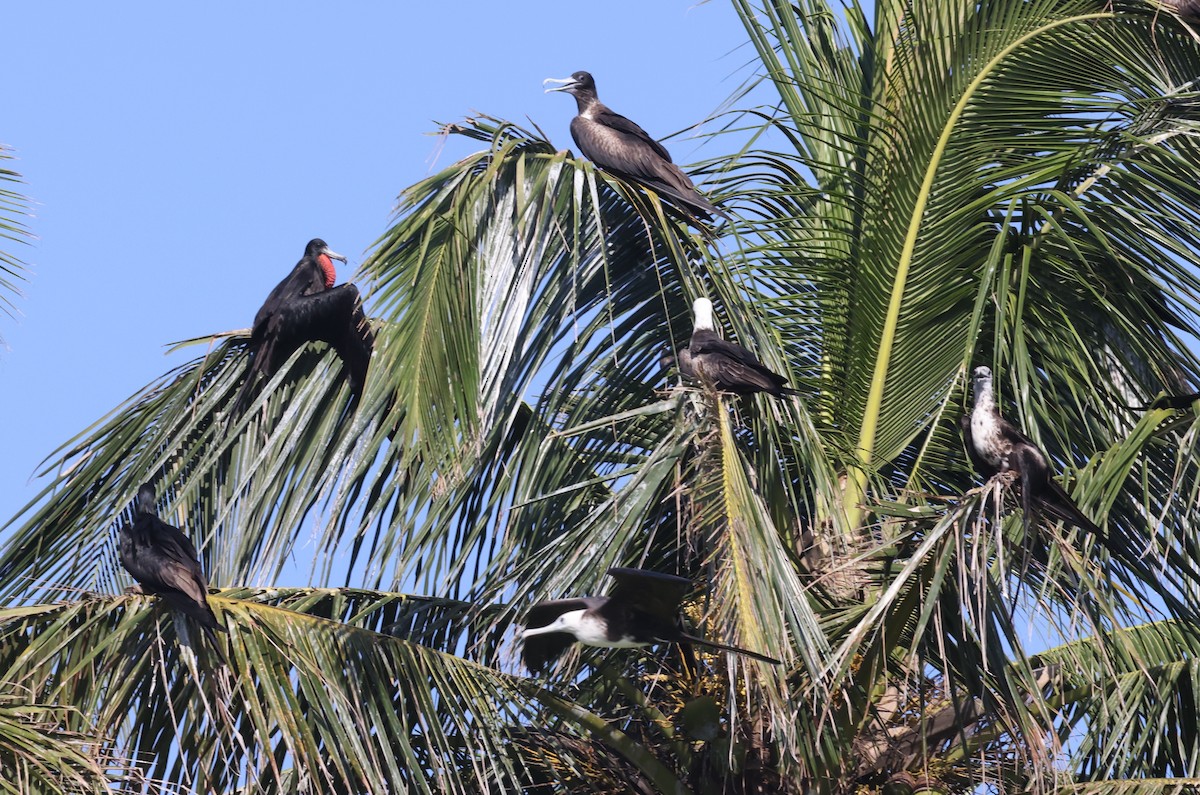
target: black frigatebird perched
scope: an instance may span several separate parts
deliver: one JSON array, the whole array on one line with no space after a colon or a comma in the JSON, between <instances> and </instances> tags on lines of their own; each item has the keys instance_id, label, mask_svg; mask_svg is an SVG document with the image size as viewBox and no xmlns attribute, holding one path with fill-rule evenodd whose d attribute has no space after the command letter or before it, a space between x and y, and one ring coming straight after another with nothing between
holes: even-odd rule
<instances>
[{"instance_id":1,"label":"black frigatebird perched","mask_svg":"<svg viewBox=\"0 0 1200 795\"><path fill-rule=\"evenodd\" d=\"M547 78L544 83L560 83L564 85L546 89L546 93L560 91L573 95L577 102L578 114L569 125L572 137L583 154L601 168L622 178L640 184L669 199L702 221L708 221L713 213L728 218L728 214L714 205L696 189L688 176L674 163L666 149L634 122L610 109L599 101L593 76L585 71L579 71L564 79Z\"/></svg>"},{"instance_id":2,"label":"black frigatebird perched","mask_svg":"<svg viewBox=\"0 0 1200 795\"><path fill-rule=\"evenodd\" d=\"M1020 477L1022 508L1026 523L1033 521L1035 507L1040 507L1050 516L1103 538L1104 532L1076 506L1071 498L1055 479L1047 457L1032 440L1001 416L995 404L991 370L984 365L973 370L974 406L970 414L962 417L960 422L968 455L981 475L989 479L1003 473L1012 473Z\"/></svg>"},{"instance_id":3,"label":"black frigatebird perched","mask_svg":"<svg viewBox=\"0 0 1200 795\"><path fill-rule=\"evenodd\" d=\"M194 619L211 634L213 630L228 632L217 620L207 602L207 581L201 569L194 545L179 529L162 521L157 514L155 490L151 484L140 486L134 509L134 520L120 528L119 558L123 566L138 582L142 593L157 594Z\"/></svg>"},{"instance_id":4,"label":"black frigatebird perched","mask_svg":"<svg viewBox=\"0 0 1200 795\"><path fill-rule=\"evenodd\" d=\"M289 275L272 290L256 315L249 344L251 363L235 404L235 414L240 409L260 374L269 379L298 348L310 341L324 341L333 347L346 365L355 402L361 395L373 348L374 334L363 311L358 289L352 282L335 287L336 273L332 259L346 261L345 257L330 250L325 242L318 238L308 242L303 256Z\"/></svg>"},{"instance_id":5,"label":"black frigatebird perched","mask_svg":"<svg viewBox=\"0 0 1200 795\"><path fill-rule=\"evenodd\" d=\"M722 391L744 395L763 392L779 397L790 394L799 394L797 390L786 387L787 379L769 369L744 347L721 339L715 330L712 302L706 298L697 298L693 304L694 326L689 345L680 348L678 352L680 374L687 378L709 382Z\"/></svg>"},{"instance_id":6,"label":"black frigatebird perched","mask_svg":"<svg viewBox=\"0 0 1200 795\"><path fill-rule=\"evenodd\" d=\"M540 602L531 607L525 617L522 658L528 670L537 671L559 656L574 642L605 648L626 648L641 647L660 642L690 643L748 656L767 663L779 664L779 660L739 648L713 642L683 632L679 625L679 606L692 587L690 580L672 575L632 568L610 568L607 573L616 580L616 586L607 597L584 597Z\"/></svg>"}]
</instances>

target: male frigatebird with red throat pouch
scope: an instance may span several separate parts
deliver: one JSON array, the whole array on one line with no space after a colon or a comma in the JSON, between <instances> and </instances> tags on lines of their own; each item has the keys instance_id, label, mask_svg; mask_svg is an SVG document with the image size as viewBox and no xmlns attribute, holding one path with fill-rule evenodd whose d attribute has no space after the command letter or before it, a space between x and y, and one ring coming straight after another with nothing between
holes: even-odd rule
<instances>
[{"instance_id":1,"label":"male frigatebird with red throat pouch","mask_svg":"<svg viewBox=\"0 0 1200 795\"><path fill-rule=\"evenodd\" d=\"M181 610L197 622L215 639L214 630L228 632L218 621L207 602L207 581L201 569L194 545L179 529L161 520L157 513L155 490L151 484L146 484L140 487L134 506L134 519L119 529L119 559L123 566L138 582L140 592L159 595L174 607Z\"/></svg>"},{"instance_id":2,"label":"male frigatebird with red throat pouch","mask_svg":"<svg viewBox=\"0 0 1200 795\"><path fill-rule=\"evenodd\" d=\"M545 89L546 92L567 92L576 98L578 114L569 125L572 137L583 154L601 168L622 178L644 186L677 205L701 221L708 221L712 214L730 217L699 192L686 174L675 164L667 150L633 121L613 111L599 101L593 76L586 71L579 71L564 79L547 78L543 83L560 83L564 85Z\"/></svg>"},{"instance_id":3,"label":"male frigatebird with red throat pouch","mask_svg":"<svg viewBox=\"0 0 1200 795\"><path fill-rule=\"evenodd\" d=\"M679 625L679 608L684 598L693 588L690 580L668 574L632 568L610 568L607 573L618 583L609 596L573 598L540 602L530 608L525 617L522 658L527 668L535 672L558 657L574 642L597 647L616 648L641 647L660 642L690 643L747 656L772 664L779 664L779 660L747 650L710 641L684 632Z\"/></svg>"},{"instance_id":4,"label":"male frigatebird with red throat pouch","mask_svg":"<svg viewBox=\"0 0 1200 795\"><path fill-rule=\"evenodd\" d=\"M239 412L260 374L265 380L273 376L295 351L308 342L323 341L332 346L345 364L354 401L361 396L373 348L374 333L363 311L358 289L352 282L335 287L336 273L332 260L346 261L345 257L330 250L325 242L318 238L308 242L303 256L289 275L273 289L256 315L248 348L251 360L244 383L235 403L235 413Z\"/></svg>"}]
</instances>

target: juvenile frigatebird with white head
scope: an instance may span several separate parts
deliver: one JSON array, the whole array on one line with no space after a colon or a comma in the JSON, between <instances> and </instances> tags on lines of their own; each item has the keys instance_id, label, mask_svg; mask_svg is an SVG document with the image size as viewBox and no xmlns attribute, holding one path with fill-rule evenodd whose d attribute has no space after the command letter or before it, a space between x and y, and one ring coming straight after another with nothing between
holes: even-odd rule
<instances>
[{"instance_id":1,"label":"juvenile frigatebird with white head","mask_svg":"<svg viewBox=\"0 0 1200 795\"><path fill-rule=\"evenodd\" d=\"M525 617L522 658L528 670L538 671L548 662L557 658L573 643L606 648L634 648L664 642L690 643L748 656L767 663L779 664L778 660L750 651L709 641L684 632L679 625L679 608L684 598L693 587L690 580L672 575L632 568L610 568L607 573L616 580L616 586L607 597L584 597L540 602L531 607Z\"/></svg>"},{"instance_id":2,"label":"juvenile frigatebird with white head","mask_svg":"<svg viewBox=\"0 0 1200 795\"><path fill-rule=\"evenodd\" d=\"M634 122L610 109L599 101L593 76L585 71L579 71L564 79L547 78L544 83L560 83L564 85L546 89L546 93L561 91L571 94L577 101L578 114L569 125L575 143L586 157L605 170L624 179L643 185L680 206L702 221L709 220L713 213L728 218L728 214L715 206L695 188L689 177L674 163L666 149Z\"/></svg>"},{"instance_id":3,"label":"juvenile frigatebird with white head","mask_svg":"<svg viewBox=\"0 0 1200 795\"><path fill-rule=\"evenodd\" d=\"M256 314L248 347L251 363L235 404L234 414L238 413L260 375L269 380L297 349L309 342L324 341L335 349L348 370L350 387L356 401L361 395L374 344L373 330L363 311L358 289L352 282L335 287L336 273L332 260L346 261L346 257L331 251L325 241L318 238L307 243L304 255L286 278L274 288Z\"/></svg>"},{"instance_id":4,"label":"juvenile frigatebird with white head","mask_svg":"<svg viewBox=\"0 0 1200 795\"><path fill-rule=\"evenodd\" d=\"M995 401L991 369L981 365L973 371L974 405L969 415L964 415L960 422L968 455L981 475L989 479L1003 473L1012 473L1020 479L1022 507L1026 523L1033 522L1036 508L1041 508L1050 516L1103 538L1103 531L1077 507L1071 498L1055 479L1047 456L1032 440L1001 416Z\"/></svg>"},{"instance_id":5,"label":"juvenile frigatebird with white head","mask_svg":"<svg viewBox=\"0 0 1200 795\"><path fill-rule=\"evenodd\" d=\"M678 350L680 372L684 377L709 382L719 390L744 395L763 392L779 397L789 394L799 394L796 390L786 387L787 379L769 369L753 354L741 345L723 340L715 330L712 302L706 298L697 298L693 304L694 326L689 345Z\"/></svg>"},{"instance_id":6,"label":"juvenile frigatebird with white head","mask_svg":"<svg viewBox=\"0 0 1200 795\"><path fill-rule=\"evenodd\" d=\"M195 620L211 635L213 630L227 631L217 620L207 601L207 581L201 569L194 545L179 529L161 520L157 513L155 490L150 483L140 487L134 507L134 520L119 529L119 559L123 566L138 582L140 592L160 596Z\"/></svg>"}]
</instances>

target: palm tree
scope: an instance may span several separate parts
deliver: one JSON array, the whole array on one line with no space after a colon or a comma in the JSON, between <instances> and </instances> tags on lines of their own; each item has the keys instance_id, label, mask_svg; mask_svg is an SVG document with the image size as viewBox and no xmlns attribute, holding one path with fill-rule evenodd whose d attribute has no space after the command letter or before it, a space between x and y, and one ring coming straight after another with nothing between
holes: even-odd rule
<instances>
[{"instance_id":1,"label":"palm tree","mask_svg":"<svg viewBox=\"0 0 1200 795\"><path fill-rule=\"evenodd\" d=\"M21 294L17 282L25 278L25 263L9 250L10 243L27 243L31 233L21 217L28 215L29 200L16 188L21 182L20 174L4 166L4 162L13 159L10 148L0 144L0 242L0 311L11 316L15 313L14 297ZM0 336L0 345L4 340Z\"/></svg>"},{"instance_id":2,"label":"palm tree","mask_svg":"<svg viewBox=\"0 0 1200 795\"><path fill-rule=\"evenodd\" d=\"M736 1L758 63L729 107L771 99L730 114L712 143L729 151L693 171L737 220L708 233L645 193L517 126L483 116L444 128L485 148L411 188L360 274L378 330L376 354L356 411L335 355L318 347L298 352L243 414L229 411L247 365L241 336L192 339L199 357L142 390L47 458L44 492L10 523L0 566L0 682L35 694L53 726L128 764L100 766L102 776L145 791L718 792L1055 790L1163 792L1200 784L1196 682L1200 466L1192 410L1132 410L1162 392L1195 392L1200 364L1189 345L1200 308L1197 166L1199 33L1170 8L1142 2L1042 0L861 6ZM701 585L684 614L708 636L784 659L778 667L699 650L573 651L545 678L518 671L512 626L532 601L600 591L613 564L681 573ZM1102 538L1021 515L1005 482L976 486L956 430L975 365L992 367L1003 411L1051 455L1076 503L1106 529ZM217 591L209 600L231 632L216 648L151 598L119 594L129 581L116 563L115 530L142 481L158 486L164 517L191 533ZM723 328L801 390L799 399L733 398L678 384L669 356L690 334L692 298L713 297ZM312 588L273 588L288 562L312 556Z\"/></svg>"}]
</instances>

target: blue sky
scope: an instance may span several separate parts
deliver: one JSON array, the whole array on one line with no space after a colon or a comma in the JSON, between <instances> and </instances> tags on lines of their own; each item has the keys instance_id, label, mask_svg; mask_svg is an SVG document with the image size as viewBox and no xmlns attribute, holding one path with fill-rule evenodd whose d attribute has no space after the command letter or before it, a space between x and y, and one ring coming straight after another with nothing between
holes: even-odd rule
<instances>
[{"instance_id":1,"label":"blue sky","mask_svg":"<svg viewBox=\"0 0 1200 795\"><path fill-rule=\"evenodd\" d=\"M344 3L178 3L56 4L30 0L5 3L0 142L14 148L26 195L33 199L33 245L17 252L33 270L16 320L0 315L0 417L0 525L15 515L39 488L32 475L42 459L154 378L197 354L195 349L164 357L168 342L248 326L265 296L302 255L306 240L319 236L351 259L341 282L386 228L401 190L472 150L465 142L443 147L430 131L477 111L541 127L560 148L573 147L567 127L576 109L570 96L542 93L542 79L586 69L595 75L601 99L660 138L707 118L743 82L750 53L738 17L727 4L678 0L579 2ZM684 164L718 154L683 135L668 143L676 160Z\"/></svg>"}]
</instances>

